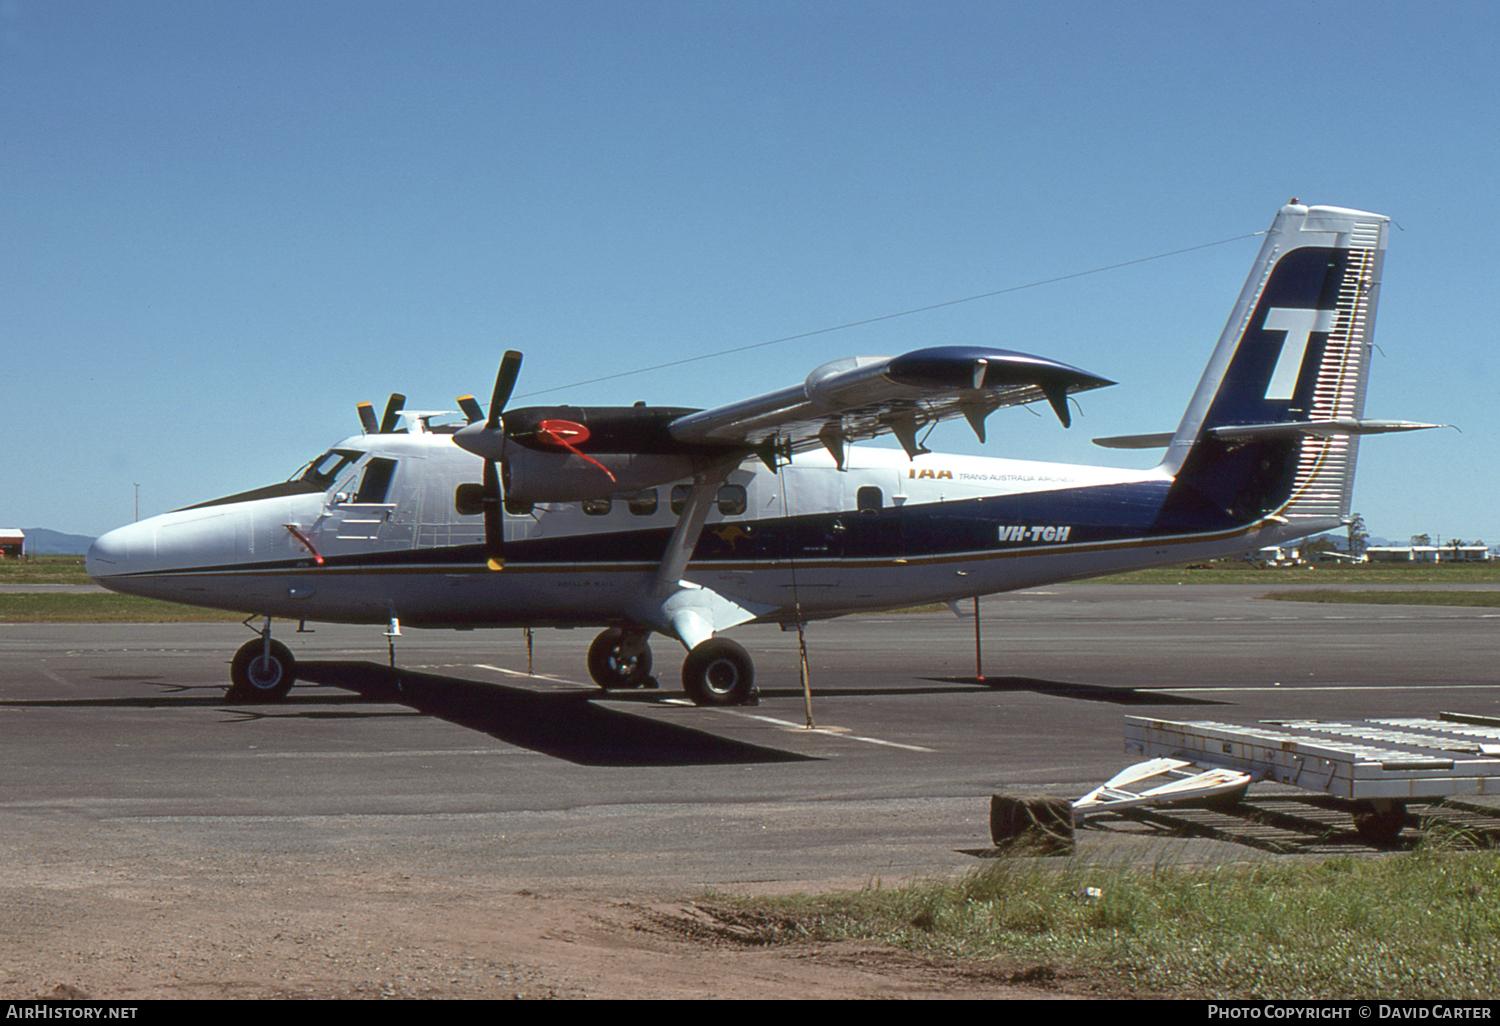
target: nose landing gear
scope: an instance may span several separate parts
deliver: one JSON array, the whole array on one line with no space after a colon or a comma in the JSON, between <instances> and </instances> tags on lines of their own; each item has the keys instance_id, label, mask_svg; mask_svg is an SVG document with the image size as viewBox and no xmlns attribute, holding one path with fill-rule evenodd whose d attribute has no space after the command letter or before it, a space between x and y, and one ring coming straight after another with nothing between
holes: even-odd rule
<instances>
[{"instance_id":1,"label":"nose landing gear","mask_svg":"<svg viewBox=\"0 0 1500 1026\"><path fill-rule=\"evenodd\" d=\"M232 703L240 704L282 701L296 681L296 661L289 649L283 644L270 638L270 618L267 617L261 636L243 645L232 658L230 671L231 685L225 697Z\"/></svg>"}]
</instances>

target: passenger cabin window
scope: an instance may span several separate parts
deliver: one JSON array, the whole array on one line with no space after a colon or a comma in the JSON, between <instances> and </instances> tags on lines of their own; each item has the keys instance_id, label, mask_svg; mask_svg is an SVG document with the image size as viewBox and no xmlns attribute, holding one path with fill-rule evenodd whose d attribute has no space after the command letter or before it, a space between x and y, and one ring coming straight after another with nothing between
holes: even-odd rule
<instances>
[{"instance_id":1,"label":"passenger cabin window","mask_svg":"<svg viewBox=\"0 0 1500 1026\"><path fill-rule=\"evenodd\" d=\"M657 489L653 488L642 491L628 500L627 506L631 514L639 516L649 516L656 513L658 506L658 494Z\"/></svg>"},{"instance_id":2,"label":"passenger cabin window","mask_svg":"<svg viewBox=\"0 0 1500 1026\"><path fill-rule=\"evenodd\" d=\"M747 491L743 485L729 484L721 487L716 495L717 507L720 514L726 516L742 515L748 507ZM670 493L670 507L673 515L682 515L691 494L691 485L675 485Z\"/></svg>"},{"instance_id":3,"label":"passenger cabin window","mask_svg":"<svg viewBox=\"0 0 1500 1026\"><path fill-rule=\"evenodd\" d=\"M392 459L376 457L371 459L366 467L357 493L353 501L355 504L384 505L397 463Z\"/></svg>"},{"instance_id":4,"label":"passenger cabin window","mask_svg":"<svg viewBox=\"0 0 1500 1026\"><path fill-rule=\"evenodd\" d=\"M883 496L880 488L872 486L858 488L857 495L857 508L860 513L875 513L881 510L883 503Z\"/></svg>"},{"instance_id":5,"label":"passenger cabin window","mask_svg":"<svg viewBox=\"0 0 1500 1026\"><path fill-rule=\"evenodd\" d=\"M582 509L585 514L593 516L602 516L608 514L612 507L612 500L608 498L586 500L582 502Z\"/></svg>"},{"instance_id":6,"label":"passenger cabin window","mask_svg":"<svg viewBox=\"0 0 1500 1026\"><path fill-rule=\"evenodd\" d=\"M475 516L483 514L484 486L479 483L466 483L456 486L454 502L456 511L460 516Z\"/></svg>"},{"instance_id":7,"label":"passenger cabin window","mask_svg":"<svg viewBox=\"0 0 1500 1026\"><path fill-rule=\"evenodd\" d=\"M717 500L718 509L721 515L728 516L742 515L746 510L748 504L746 490L743 485L727 484L719 489Z\"/></svg>"}]
</instances>

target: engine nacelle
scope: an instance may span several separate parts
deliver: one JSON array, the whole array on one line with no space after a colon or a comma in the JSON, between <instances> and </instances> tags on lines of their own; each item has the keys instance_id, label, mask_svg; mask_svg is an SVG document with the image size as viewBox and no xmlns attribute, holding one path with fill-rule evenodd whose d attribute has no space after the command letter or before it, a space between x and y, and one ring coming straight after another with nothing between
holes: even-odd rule
<instances>
[{"instance_id":1,"label":"engine nacelle","mask_svg":"<svg viewBox=\"0 0 1500 1026\"><path fill-rule=\"evenodd\" d=\"M710 463L712 458L699 454L591 453L592 462L572 452L545 452L509 443L500 464L504 496L507 503L527 504L576 501L633 494L647 488L690 477ZM608 469L614 480L600 466Z\"/></svg>"}]
</instances>

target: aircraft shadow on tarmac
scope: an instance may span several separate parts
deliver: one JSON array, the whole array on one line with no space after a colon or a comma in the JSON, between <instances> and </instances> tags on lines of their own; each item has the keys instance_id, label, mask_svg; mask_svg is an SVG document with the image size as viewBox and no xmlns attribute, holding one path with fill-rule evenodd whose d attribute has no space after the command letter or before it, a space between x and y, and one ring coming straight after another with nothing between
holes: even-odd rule
<instances>
[{"instance_id":1,"label":"aircraft shadow on tarmac","mask_svg":"<svg viewBox=\"0 0 1500 1026\"><path fill-rule=\"evenodd\" d=\"M978 685L997 691L1029 691L1050 696L1131 706L1221 705L1227 703L1172 694L1162 690L1115 687L1014 676L986 677L982 680L972 677L934 677L925 679L944 682Z\"/></svg>"},{"instance_id":2,"label":"aircraft shadow on tarmac","mask_svg":"<svg viewBox=\"0 0 1500 1026\"><path fill-rule=\"evenodd\" d=\"M373 662L298 662L298 677L309 682L351 690L368 702L395 702L507 743L585 766L674 766L816 761L811 757L724 738L692 728L653 720L597 705L592 701L602 693L593 691L541 693L521 688L390 668Z\"/></svg>"}]
</instances>

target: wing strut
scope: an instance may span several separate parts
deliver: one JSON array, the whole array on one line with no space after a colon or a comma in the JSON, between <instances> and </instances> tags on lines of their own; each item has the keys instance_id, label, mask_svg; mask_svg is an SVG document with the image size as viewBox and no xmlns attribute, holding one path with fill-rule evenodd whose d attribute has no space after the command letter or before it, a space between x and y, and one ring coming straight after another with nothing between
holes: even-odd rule
<instances>
[{"instance_id":1,"label":"wing strut","mask_svg":"<svg viewBox=\"0 0 1500 1026\"><path fill-rule=\"evenodd\" d=\"M769 609L749 609L713 591L683 579L709 513L717 500L718 490L739 465L738 458L721 462L695 474L687 501L664 551L663 557L653 578L627 606L626 613L632 620L678 639L689 651L716 632L751 619Z\"/></svg>"}]
</instances>

